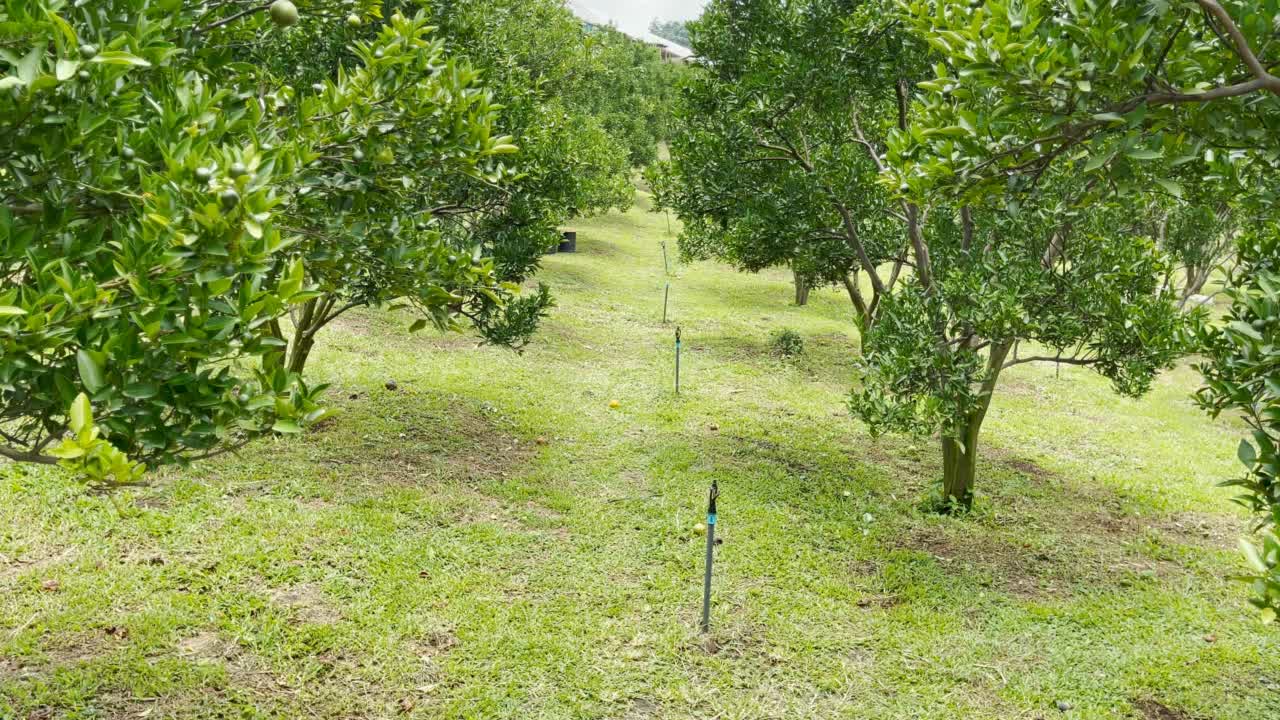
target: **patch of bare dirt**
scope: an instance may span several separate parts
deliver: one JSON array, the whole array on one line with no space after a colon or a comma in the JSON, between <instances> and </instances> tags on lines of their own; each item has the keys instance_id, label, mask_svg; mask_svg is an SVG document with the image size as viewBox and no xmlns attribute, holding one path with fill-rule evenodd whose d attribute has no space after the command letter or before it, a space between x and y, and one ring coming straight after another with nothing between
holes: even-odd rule
<instances>
[{"instance_id":1,"label":"patch of bare dirt","mask_svg":"<svg viewBox=\"0 0 1280 720\"><path fill-rule=\"evenodd\" d=\"M783 467L791 474L798 475L811 473L816 471L817 467L802 457L800 452L785 445L766 438L754 438L730 434L725 434L724 439L733 443L735 447L744 450L741 454L749 454L759 459L768 461Z\"/></svg>"},{"instance_id":2,"label":"patch of bare dirt","mask_svg":"<svg viewBox=\"0 0 1280 720\"><path fill-rule=\"evenodd\" d=\"M1182 710L1171 708L1158 701L1151 699L1140 699L1133 703L1135 708L1141 713L1144 720L1195 720L1195 717Z\"/></svg>"},{"instance_id":3,"label":"patch of bare dirt","mask_svg":"<svg viewBox=\"0 0 1280 720\"><path fill-rule=\"evenodd\" d=\"M19 576L31 571L42 571L73 560L79 553L78 549L71 547L61 549L49 548L36 554L25 557L12 558L0 554L0 585L16 580Z\"/></svg>"},{"instance_id":4,"label":"patch of bare dirt","mask_svg":"<svg viewBox=\"0 0 1280 720\"><path fill-rule=\"evenodd\" d=\"M341 620L341 614L328 600L321 589L311 584L303 584L284 588L278 588L270 592L270 598L273 603L288 609L299 621L315 624L331 624Z\"/></svg>"},{"instance_id":5,"label":"patch of bare dirt","mask_svg":"<svg viewBox=\"0 0 1280 720\"><path fill-rule=\"evenodd\" d=\"M1084 543L1061 544L1049 551L1003 537L980 532L963 532L948 534L937 528L921 528L907 534L898 547L932 555L945 568L951 568L985 576L992 586L1016 596L1027 598L1057 597L1069 592L1072 585L1096 585L1125 584L1140 578L1161 578L1175 575L1181 571L1176 564L1135 555L1115 543L1097 546Z\"/></svg>"},{"instance_id":6,"label":"patch of bare dirt","mask_svg":"<svg viewBox=\"0 0 1280 720\"><path fill-rule=\"evenodd\" d=\"M647 698L637 698L632 700L629 704L626 712L623 716L623 720L647 720L660 716L660 706L655 702Z\"/></svg>"},{"instance_id":7,"label":"patch of bare dirt","mask_svg":"<svg viewBox=\"0 0 1280 720\"><path fill-rule=\"evenodd\" d=\"M217 632L204 631L178 641L177 650L178 656L194 660L198 662L208 662L232 658L238 655L240 651L238 645L232 641L224 640Z\"/></svg>"},{"instance_id":8,"label":"patch of bare dirt","mask_svg":"<svg viewBox=\"0 0 1280 720\"><path fill-rule=\"evenodd\" d=\"M1156 521L1154 527L1184 543L1225 550L1230 550L1236 547L1236 539L1247 529L1245 522L1235 517L1195 512L1182 512Z\"/></svg>"},{"instance_id":9,"label":"patch of bare dirt","mask_svg":"<svg viewBox=\"0 0 1280 720\"><path fill-rule=\"evenodd\" d=\"M328 455L317 457L318 461L329 466L348 465L367 466L382 479L409 484L419 484L425 480L458 479L473 481L507 477L535 457L540 446L535 439L522 439L508 429L508 424L496 409L486 405L476 406L457 400L447 400L443 403L401 386L394 401L381 399L380 416L400 423L400 429L384 436L364 436L348 442L339 437L323 446ZM341 423L336 432L358 433L359 429Z\"/></svg>"},{"instance_id":10,"label":"patch of bare dirt","mask_svg":"<svg viewBox=\"0 0 1280 720\"><path fill-rule=\"evenodd\" d=\"M449 629L441 629L430 633L414 644L413 649L416 655L423 660L430 660L445 654L459 646L461 641Z\"/></svg>"}]
</instances>

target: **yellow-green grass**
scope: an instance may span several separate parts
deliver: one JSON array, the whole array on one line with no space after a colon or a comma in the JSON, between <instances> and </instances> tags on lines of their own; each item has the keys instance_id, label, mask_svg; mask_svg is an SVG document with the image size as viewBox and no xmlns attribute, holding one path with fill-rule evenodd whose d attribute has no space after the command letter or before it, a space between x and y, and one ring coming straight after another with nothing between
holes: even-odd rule
<instances>
[{"instance_id":1,"label":"yellow-green grass","mask_svg":"<svg viewBox=\"0 0 1280 720\"><path fill-rule=\"evenodd\" d=\"M815 291L809 307L795 308L786 272L745 275L712 263L677 266L666 217L648 213L643 196L636 210L579 223L579 253L548 256L541 278L554 285L560 305L524 355L477 346L469 336L406 335L407 318L370 311L327 331L314 359L314 377L330 383L335 416L302 438L261 441L237 457L156 475L152 486L124 497L125 515L55 471L5 466L0 479L0 717L417 718L1204 718L1250 720L1280 719L1280 631L1262 626L1246 604L1235 542L1248 523L1214 482L1238 472L1232 455L1241 428L1208 420L1187 401L1197 376L1187 367L1169 373L1143 401L1117 399L1104 381L1076 368L1018 366L1002 383L986 431L977 511L965 519L937 517L917 509L939 473L938 451L930 440L870 437L844 408L856 353L848 302L837 290ZM722 488L712 641L698 636L703 540L694 534L712 478ZM789 362L770 353L769 335L786 326L803 335L807 353ZM682 394L672 393L674 324L684 331ZM663 290L669 281L673 324L661 324ZM663 272L662 241L672 247L672 275Z\"/></svg>"}]
</instances>

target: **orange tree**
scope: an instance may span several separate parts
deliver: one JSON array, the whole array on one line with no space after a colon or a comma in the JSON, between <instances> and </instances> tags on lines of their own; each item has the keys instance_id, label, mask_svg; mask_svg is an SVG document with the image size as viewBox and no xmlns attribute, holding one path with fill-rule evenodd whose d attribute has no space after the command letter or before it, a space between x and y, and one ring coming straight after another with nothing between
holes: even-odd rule
<instances>
[{"instance_id":1,"label":"orange tree","mask_svg":"<svg viewBox=\"0 0 1280 720\"><path fill-rule=\"evenodd\" d=\"M280 322L290 311L332 316L352 303L406 297L428 322L447 327L462 315L501 305L510 294L483 256L450 247L430 220L434 191L454 181L496 184L513 173L502 160L516 146L493 130L494 110L474 70L447 58L422 17L379 18L379 3L289 2L262 3L113 0L91 3L36 0L0 4L0 254L0 455L19 461L70 464L101 486L135 482L145 466L208 457L267 432L296 432L323 413L315 394L283 356L287 335ZM350 62L316 87L293 87L293 73L271 72L267 58L295 26L310 21L351 28L372 23L375 32L352 46Z\"/></svg>"},{"instance_id":2,"label":"orange tree","mask_svg":"<svg viewBox=\"0 0 1280 720\"><path fill-rule=\"evenodd\" d=\"M861 338L862 358L850 407L875 431L905 431L938 437L944 471L936 505L940 510L966 509L973 504L982 427L1004 370L1028 362L1064 362L1091 368L1110 379L1118 393L1138 396L1180 352L1183 321L1172 293L1161 291L1171 263L1151 234L1152 223L1129 202L1093 203L1086 213L1079 206L1097 195L1095 183L1067 171L1042 176L1040 192L1006 204L1000 195L966 197L902 179L920 139L950 136L952 129L937 130L915 99L914 85L928 75L937 51L905 30L896 3L881 0L731 1L714 1L691 29L694 49L705 62L688 82L676 113L681 126L672 145L672 165L656 177L660 200L683 218L682 250L688 255L721 257L748 271L785 263L812 281L842 285L848 293Z\"/></svg>"},{"instance_id":3,"label":"orange tree","mask_svg":"<svg viewBox=\"0 0 1280 720\"><path fill-rule=\"evenodd\" d=\"M1075 204L1082 210L1156 192L1165 202L1196 198L1207 189L1216 199L1212 216L1188 217L1191 232L1173 245L1184 256L1192 291L1223 257L1213 246L1225 229L1236 242L1239 267L1228 275L1231 309L1221 320L1203 318L1198 332L1206 384L1197 398L1211 413L1239 413L1253 432L1238 448L1247 473L1231 483L1245 490L1240 501L1255 512L1264 531L1260 548L1246 542L1257 604L1271 620L1280 608L1280 485L1276 485L1280 437L1280 367L1276 352L1280 314L1274 178L1280 155L1280 83L1276 23L1280 7L1276 0L1161 0L1149 2L1094 2L1090 0L911 0L902 4L901 20L915 38L930 45L939 57L932 73L920 83L921 131L893 139L894 181L907 195L940 194L976 202L1020 203L1041 193L1044 178L1070 173L1096 188Z\"/></svg>"}]
</instances>

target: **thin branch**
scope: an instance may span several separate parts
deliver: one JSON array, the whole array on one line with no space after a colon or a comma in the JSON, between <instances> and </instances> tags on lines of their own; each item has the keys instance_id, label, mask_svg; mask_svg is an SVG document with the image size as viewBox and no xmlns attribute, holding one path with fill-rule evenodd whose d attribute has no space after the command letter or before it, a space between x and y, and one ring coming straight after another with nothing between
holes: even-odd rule
<instances>
[{"instance_id":1,"label":"thin branch","mask_svg":"<svg viewBox=\"0 0 1280 720\"><path fill-rule=\"evenodd\" d=\"M251 7L205 26L194 31L198 35L203 35L213 30L231 23L243 17L262 11L267 10L272 6L270 2L265 4Z\"/></svg>"},{"instance_id":2,"label":"thin branch","mask_svg":"<svg viewBox=\"0 0 1280 720\"><path fill-rule=\"evenodd\" d=\"M1095 365L1099 360L1095 358L1064 357L1046 356L1031 356L1010 361L1004 364L1001 369L1006 369L1018 365L1035 362L1051 362L1071 365L1084 366Z\"/></svg>"}]
</instances>

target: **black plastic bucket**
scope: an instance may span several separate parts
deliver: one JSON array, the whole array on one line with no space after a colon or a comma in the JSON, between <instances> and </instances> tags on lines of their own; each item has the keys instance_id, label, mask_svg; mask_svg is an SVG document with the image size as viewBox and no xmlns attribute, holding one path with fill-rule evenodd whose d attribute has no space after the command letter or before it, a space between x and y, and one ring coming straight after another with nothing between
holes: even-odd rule
<instances>
[{"instance_id":1,"label":"black plastic bucket","mask_svg":"<svg viewBox=\"0 0 1280 720\"><path fill-rule=\"evenodd\" d=\"M576 240L577 238L576 231L564 231L562 234L563 241L558 246L558 252L571 253L576 252Z\"/></svg>"}]
</instances>

